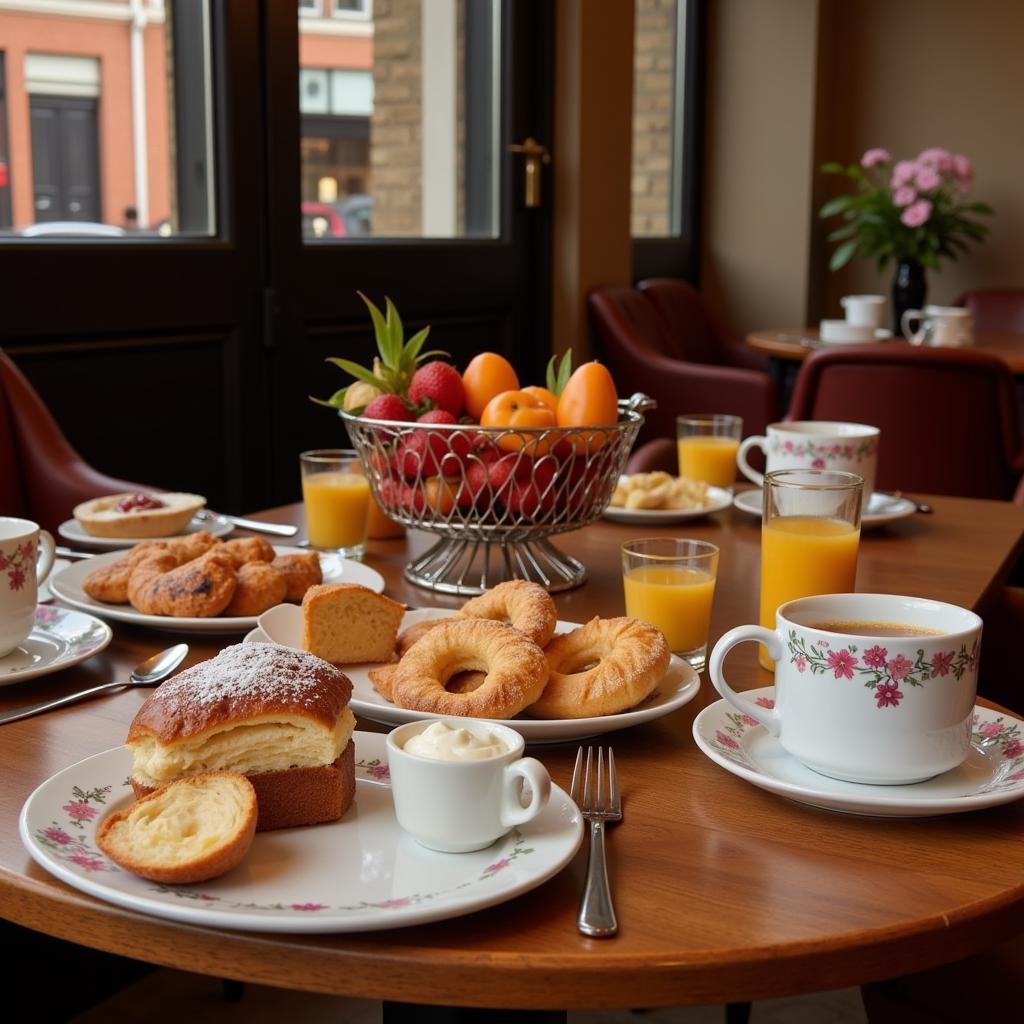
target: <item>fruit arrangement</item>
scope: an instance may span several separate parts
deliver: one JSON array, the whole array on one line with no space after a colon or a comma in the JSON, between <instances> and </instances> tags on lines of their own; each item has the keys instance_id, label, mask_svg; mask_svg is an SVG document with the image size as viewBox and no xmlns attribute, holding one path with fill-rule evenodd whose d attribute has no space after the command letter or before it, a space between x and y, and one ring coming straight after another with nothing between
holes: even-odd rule
<instances>
[{"instance_id":1,"label":"fruit arrangement","mask_svg":"<svg viewBox=\"0 0 1024 1024\"><path fill-rule=\"evenodd\" d=\"M322 404L339 409L364 466L378 504L393 520L462 541L515 543L574 529L598 517L609 500L643 419L636 408L621 410L612 376L602 364L590 361L573 371L569 354L549 362L545 386L522 386L512 365L498 353L481 352L461 372L438 351L423 351L429 328L424 328L407 341L399 314L389 299L383 313L363 295L373 321L378 351L371 369L344 359L330 359L355 380Z\"/></svg>"}]
</instances>

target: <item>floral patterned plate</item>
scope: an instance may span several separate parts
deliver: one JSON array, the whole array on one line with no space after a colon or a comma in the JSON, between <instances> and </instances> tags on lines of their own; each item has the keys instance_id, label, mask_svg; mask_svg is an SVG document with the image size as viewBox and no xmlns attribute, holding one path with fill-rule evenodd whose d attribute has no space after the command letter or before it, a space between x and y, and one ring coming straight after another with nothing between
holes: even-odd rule
<instances>
[{"instance_id":1,"label":"floral patterned plate","mask_svg":"<svg viewBox=\"0 0 1024 1024\"><path fill-rule=\"evenodd\" d=\"M960 767L923 782L899 786L879 786L838 781L814 772L789 755L763 726L722 699L701 711L693 724L693 735L702 752L725 769L759 787L799 802L828 809L872 816L919 817L965 812L1014 801L1024 796L1024 722L981 706L975 706L972 746L968 758ZM766 708L773 705L774 687L746 691L744 696Z\"/></svg>"},{"instance_id":2,"label":"floral patterned plate","mask_svg":"<svg viewBox=\"0 0 1024 1024\"><path fill-rule=\"evenodd\" d=\"M11 653L0 659L0 686L21 682L52 673L79 663L105 648L112 640L112 631L106 624L91 615L62 608L39 605L36 609L35 624L28 638Z\"/></svg>"},{"instance_id":3,"label":"floral patterned plate","mask_svg":"<svg viewBox=\"0 0 1024 1024\"><path fill-rule=\"evenodd\" d=\"M908 499L878 492L873 492L869 499L868 506L862 517L862 528L868 529L913 516L917 510L915 504ZM763 513L763 495L761 489L756 487L739 492L733 500L734 507L746 513L760 517Z\"/></svg>"},{"instance_id":4,"label":"floral patterned plate","mask_svg":"<svg viewBox=\"0 0 1024 1024\"><path fill-rule=\"evenodd\" d=\"M550 879L572 859L583 837L580 813L564 791L553 785L549 804L538 817L481 852L445 855L420 846L400 829L394 816L383 735L355 732L357 790L354 804L340 821L324 825L259 833L242 864L222 877L197 885L169 886L145 880L118 868L94 846L97 823L110 811L128 805L133 798L127 781L133 758L123 746L97 754L56 774L33 792L22 809L19 826L23 844L38 863L67 884L113 904L181 922L245 930L302 933L376 930L410 926L463 915L510 900Z\"/></svg>"}]
</instances>

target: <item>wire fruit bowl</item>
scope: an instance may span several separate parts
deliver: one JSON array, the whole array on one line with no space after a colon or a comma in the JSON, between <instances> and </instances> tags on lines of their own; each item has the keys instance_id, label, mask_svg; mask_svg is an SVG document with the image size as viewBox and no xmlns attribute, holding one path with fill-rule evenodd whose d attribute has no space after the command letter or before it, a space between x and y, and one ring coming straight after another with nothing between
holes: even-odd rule
<instances>
[{"instance_id":1,"label":"wire fruit bowl","mask_svg":"<svg viewBox=\"0 0 1024 1024\"><path fill-rule=\"evenodd\" d=\"M503 580L519 578L535 581L554 593L583 584L588 571L581 562L561 552L546 538L583 527L597 519L607 506L644 419L642 412L655 404L643 394L619 402L619 423L601 427L485 428L472 424L400 423L369 419L341 412L354 448L359 454L375 500L389 517L405 526L441 536L436 544L406 566L404 576L413 584L439 592L475 596Z\"/></svg>"}]
</instances>

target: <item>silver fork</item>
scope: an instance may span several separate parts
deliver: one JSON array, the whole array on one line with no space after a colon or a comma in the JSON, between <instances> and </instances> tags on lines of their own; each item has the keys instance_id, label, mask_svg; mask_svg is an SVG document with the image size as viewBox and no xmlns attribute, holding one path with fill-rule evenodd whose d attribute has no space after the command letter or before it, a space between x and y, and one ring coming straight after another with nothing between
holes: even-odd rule
<instances>
[{"instance_id":1,"label":"silver fork","mask_svg":"<svg viewBox=\"0 0 1024 1024\"><path fill-rule=\"evenodd\" d=\"M597 750L596 785L592 765L592 747L587 747L585 767L583 761L584 747L579 747L571 785L571 797L580 809L583 818L590 823L590 842L587 878L576 924L580 932L591 937L611 937L617 933L617 924L608 881L605 851L605 824L622 820L621 802L617 782L613 752L608 747L607 770L607 788L605 784L605 770L601 747Z\"/></svg>"}]
</instances>

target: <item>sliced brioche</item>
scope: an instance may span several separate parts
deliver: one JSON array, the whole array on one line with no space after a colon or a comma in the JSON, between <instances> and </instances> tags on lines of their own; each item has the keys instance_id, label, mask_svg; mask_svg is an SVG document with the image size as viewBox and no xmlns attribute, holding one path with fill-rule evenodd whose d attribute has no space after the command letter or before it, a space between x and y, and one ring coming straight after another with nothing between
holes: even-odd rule
<instances>
[{"instance_id":1,"label":"sliced brioche","mask_svg":"<svg viewBox=\"0 0 1024 1024\"><path fill-rule=\"evenodd\" d=\"M153 792L125 810L112 813L100 824L96 836L97 845L113 861L130 872L158 882L176 884L201 882L225 874L241 862L253 841L257 820L257 798L253 785L241 774L225 772L207 772L178 780Z\"/></svg>"},{"instance_id":2,"label":"sliced brioche","mask_svg":"<svg viewBox=\"0 0 1024 1024\"><path fill-rule=\"evenodd\" d=\"M359 584L319 584L309 588L302 601L303 625L302 645L304 649L333 664L357 664L369 662L386 662L391 660L399 627L405 611L402 605Z\"/></svg>"}]
</instances>

